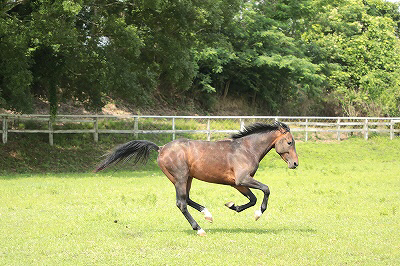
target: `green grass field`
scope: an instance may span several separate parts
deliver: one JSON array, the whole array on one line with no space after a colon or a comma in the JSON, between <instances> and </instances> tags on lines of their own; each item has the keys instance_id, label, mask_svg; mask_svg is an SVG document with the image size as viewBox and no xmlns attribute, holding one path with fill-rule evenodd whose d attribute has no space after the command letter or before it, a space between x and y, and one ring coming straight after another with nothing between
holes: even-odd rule
<instances>
[{"instance_id":1,"label":"green grass field","mask_svg":"<svg viewBox=\"0 0 400 266\"><path fill-rule=\"evenodd\" d=\"M198 237L175 205L175 194L174 187L151 162L147 171L142 168L135 172L109 170L105 173L41 174L0 175L0 265L238 265L400 265L400 140L374 137L367 141L355 139L339 142L322 143L310 142L297 144L300 167L291 171L273 150L264 159L255 177L270 187L271 194L267 211L258 221L254 221L253 214L260 204L263 193L255 191L258 201L257 206L237 214L223 205L229 201L244 203L248 200L230 187L194 181L191 193L193 199L206 206L214 216L214 224L204 220L203 215L190 208L190 212L207 233L206 237Z\"/></svg>"}]
</instances>

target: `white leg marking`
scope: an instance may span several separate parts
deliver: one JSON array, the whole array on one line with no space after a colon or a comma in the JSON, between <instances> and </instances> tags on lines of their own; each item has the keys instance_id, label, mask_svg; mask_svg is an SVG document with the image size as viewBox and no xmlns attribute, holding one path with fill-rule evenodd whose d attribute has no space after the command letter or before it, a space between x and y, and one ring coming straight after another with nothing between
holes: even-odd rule
<instances>
[{"instance_id":1,"label":"white leg marking","mask_svg":"<svg viewBox=\"0 0 400 266\"><path fill-rule=\"evenodd\" d=\"M256 210L255 213L255 219L256 221L260 218L262 214L261 210Z\"/></svg>"},{"instance_id":2,"label":"white leg marking","mask_svg":"<svg viewBox=\"0 0 400 266\"><path fill-rule=\"evenodd\" d=\"M226 203L225 206L229 208L231 208L234 204L235 203L231 201L231 202Z\"/></svg>"},{"instance_id":3,"label":"white leg marking","mask_svg":"<svg viewBox=\"0 0 400 266\"><path fill-rule=\"evenodd\" d=\"M205 236L206 234L206 233L203 229L199 229L197 232L198 235L201 236Z\"/></svg>"},{"instance_id":4,"label":"white leg marking","mask_svg":"<svg viewBox=\"0 0 400 266\"><path fill-rule=\"evenodd\" d=\"M209 212L207 208L205 208L201 211L204 215L204 218L210 222L211 223L213 222L213 218L211 213Z\"/></svg>"}]
</instances>

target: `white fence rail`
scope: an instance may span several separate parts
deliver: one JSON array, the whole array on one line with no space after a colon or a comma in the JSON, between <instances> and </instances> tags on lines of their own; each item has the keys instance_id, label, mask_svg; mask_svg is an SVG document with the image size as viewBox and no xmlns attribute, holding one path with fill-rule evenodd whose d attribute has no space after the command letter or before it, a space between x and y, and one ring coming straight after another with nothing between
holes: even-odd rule
<instances>
[{"instance_id":1,"label":"white fence rail","mask_svg":"<svg viewBox=\"0 0 400 266\"><path fill-rule=\"evenodd\" d=\"M307 141L311 139L334 139L339 140L344 139L351 135L361 135L367 140L370 134L386 134L392 139L400 133L400 118L360 117L295 117L273 116L154 116L126 115L122 116L102 115L60 115L54 118L48 115L20 115L0 114L2 122L2 142L7 144L9 133L41 133L48 134L50 146L54 143L54 134L84 133L93 134L93 138L96 143L99 139L99 134L133 134L136 139L139 134L171 134L173 139L182 134L204 134L207 140L211 140L212 136L235 133L246 125L257 122L271 123L276 120L287 123L297 139ZM114 129L112 123L122 123L122 129ZM28 126L30 121L34 121L33 126Z\"/></svg>"}]
</instances>

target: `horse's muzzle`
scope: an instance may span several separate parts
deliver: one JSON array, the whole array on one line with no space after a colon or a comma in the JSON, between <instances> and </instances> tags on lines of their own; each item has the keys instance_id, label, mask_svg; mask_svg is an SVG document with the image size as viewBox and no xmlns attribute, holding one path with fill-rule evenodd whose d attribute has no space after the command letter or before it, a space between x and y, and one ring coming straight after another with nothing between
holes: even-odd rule
<instances>
[{"instance_id":1,"label":"horse's muzzle","mask_svg":"<svg viewBox=\"0 0 400 266\"><path fill-rule=\"evenodd\" d=\"M288 167L291 169L296 169L299 164L297 163L299 162L293 161L295 162L290 162L289 160L288 165Z\"/></svg>"}]
</instances>

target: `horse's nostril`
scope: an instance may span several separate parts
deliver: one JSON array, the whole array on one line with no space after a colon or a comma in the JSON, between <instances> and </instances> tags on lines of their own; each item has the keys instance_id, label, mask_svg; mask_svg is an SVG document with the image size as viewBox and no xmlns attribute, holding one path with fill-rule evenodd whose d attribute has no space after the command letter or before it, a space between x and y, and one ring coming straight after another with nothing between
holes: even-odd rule
<instances>
[{"instance_id":1,"label":"horse's nostril","mask_svg":"<svg viewBox=\"0 0 400 266\"><path fill-rule=\"evenodd\" d=\"M298 162L294 162L294 166L297 167L298 166Z\"/></svg>"}]
</instances>

